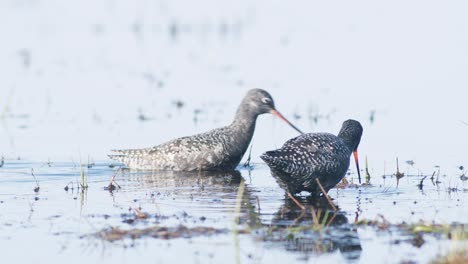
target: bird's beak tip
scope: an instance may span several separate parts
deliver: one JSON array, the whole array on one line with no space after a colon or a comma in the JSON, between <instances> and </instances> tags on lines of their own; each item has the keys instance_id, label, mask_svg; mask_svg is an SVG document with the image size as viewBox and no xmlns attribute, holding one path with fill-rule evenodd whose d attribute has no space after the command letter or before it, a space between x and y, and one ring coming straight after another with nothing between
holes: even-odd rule
<instances>
[{"instance_id":1,"label":"bird's beak tip","mask_svg":"<svg viewBox=\"0 0 468 264\"><path fill-rule=\"evenodd\" d=\"M358 176L359 184L361 184L361 180L360 171L358 157L358 153L357 149L353 151L353 155L355 160Z\"/></svg>"}]
</instances>

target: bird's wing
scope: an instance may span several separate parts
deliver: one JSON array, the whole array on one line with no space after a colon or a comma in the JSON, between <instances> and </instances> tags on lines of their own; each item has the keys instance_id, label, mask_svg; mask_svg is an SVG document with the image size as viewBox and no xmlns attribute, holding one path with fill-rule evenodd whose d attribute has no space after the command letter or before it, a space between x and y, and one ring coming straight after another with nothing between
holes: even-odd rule
<instances>
[{"instance_id":1,"label":"bird's wing","mask_svg":"<svg viewBox=\"0 0 468 264\"><path fill-rule=\"evenodd\" d=\"M333 146L333 140L325 140L329 137L335 137L334 135L325 133L315 133L311 134L305 134L289 140L279 149L265 152L261 157L269 166L276 169L280 169L287 173L291 173L297 175L311 174L320 170L325 163L330 157L330 150Z\"/></svg>"},{"instance_id":2,"label":"bird's wing","mask_svg":"<svg viewBox=\"0 0 468 264\"><path fill-rule=\"evenodd\" d=\"M153 147L140 149L134 149L112 150L118 154L109 155L110 158L120 161L128 165L133 162L148 164L149 167L165 169L186 170L195 170L200 167L212 166L216 166L216 162L218 162L223 154L224 146L207 133L178 138Z\"/></svg>"}]
</instances>

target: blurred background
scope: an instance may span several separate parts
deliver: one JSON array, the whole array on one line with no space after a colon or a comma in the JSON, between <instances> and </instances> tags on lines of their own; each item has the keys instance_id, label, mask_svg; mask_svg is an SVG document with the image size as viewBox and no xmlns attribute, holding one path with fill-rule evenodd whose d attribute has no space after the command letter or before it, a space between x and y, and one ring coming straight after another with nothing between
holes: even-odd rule
<instances>
[{"instance_id":1,"label":"blurred background","mask_svg":"<svg viewBox=\"0 0 468 264\"><path fill-rule=\"evenodd\" d=\"M107 160L106 154L113 148L149 147L179 136L190 135L230 123L241 99L250 88L263 88L273 95L278 110L303 130L309 132L323 131L337 133L343 121L349 118L358 119L365 126L360 148L361 159L368 155L370 167L381 173L386 166L393 166L397 157L418 169L429 171L436 165L454 169L466 162L468 123L466 106L468 91L468 1L393 1L385 3L376 1L236 1L124 0L81 1L1 0L0 9L0 155L10 158L69 161L89 157L94 160ZM297 135L295 131L270 115L264 115L259 118L253 141L252 160L258 162L261 152L279 147L288 139Z\"/></svg>"}]
</instances>

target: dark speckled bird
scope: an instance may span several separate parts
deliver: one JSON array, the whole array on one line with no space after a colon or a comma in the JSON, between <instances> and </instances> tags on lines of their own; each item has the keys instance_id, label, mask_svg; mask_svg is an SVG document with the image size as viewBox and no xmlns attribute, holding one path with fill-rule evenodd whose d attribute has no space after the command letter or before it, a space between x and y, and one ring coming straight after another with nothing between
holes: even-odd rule
<instances>
[{"instance_id":1,"label":"dark speckled bird","mask_svg":"<svg viewBox=\"0 0 468 264\"><path fill-rule=\"evenodd\" d=\"M271 113L287 123L299 132L303 133L281 115L275 108L274 102L269 93L261 89L250 89L243 99L236 113L234 120L230 125L212 130L204 133L175 139L154 147L139 149L112 150L118 154L109 155L110 158L120 161L130 168L160 170L186 171L207 170L233 170L240 162L249 145L255 129L255 125L258 115L266 113Z\"/></svg>"},{"instance_id":2,"label":"dark speckled bird","mask_svg":"<svg viewBox=\"0 0 468 264\"><path fill-rule=\"evenodd\" d=\"M304 134L289 140L279 149L264 153L261 157L268 165L271 169L273 175L278 181L281 186L293 194L303 191L309 191L313 196L318 196L322 193L316 181L316 178L327 192L337 184L345 175L349 167L351 154L353 153L357 168L360 183L360 176L357 149L360 142L363 131L361 124L357 121L353 120L346 120L343 124L338 136L327 133L312 133Z\"/></svg>"}]
</instances>

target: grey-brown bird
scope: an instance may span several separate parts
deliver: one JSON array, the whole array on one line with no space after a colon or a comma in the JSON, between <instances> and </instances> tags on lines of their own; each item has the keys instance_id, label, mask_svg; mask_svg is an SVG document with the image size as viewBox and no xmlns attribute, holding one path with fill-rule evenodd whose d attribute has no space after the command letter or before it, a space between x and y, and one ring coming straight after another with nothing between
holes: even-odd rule
<instances>
[{"instance_id":1,"label":"grey-brown bird","mask_svg":"<svg viewBox=\"0 0 468 264\"><path fill-rule=\"evenodd\" d=\"M235 115L234 121L230 125L212 130L204 133L175 139L170 141L150 148L134 149L112 150L115 154L109 155L110 158L120 161L130 168L141 169L184 171L209 170L233 170L238 165L247 149L254 133L256 120L259 115L267 113L271 113L288 124L300 133L303 133L285 118L275 109L275 105L273 99L267 91L260 89L250 89L242 101Z\"/></svg>"}]
</instances>

